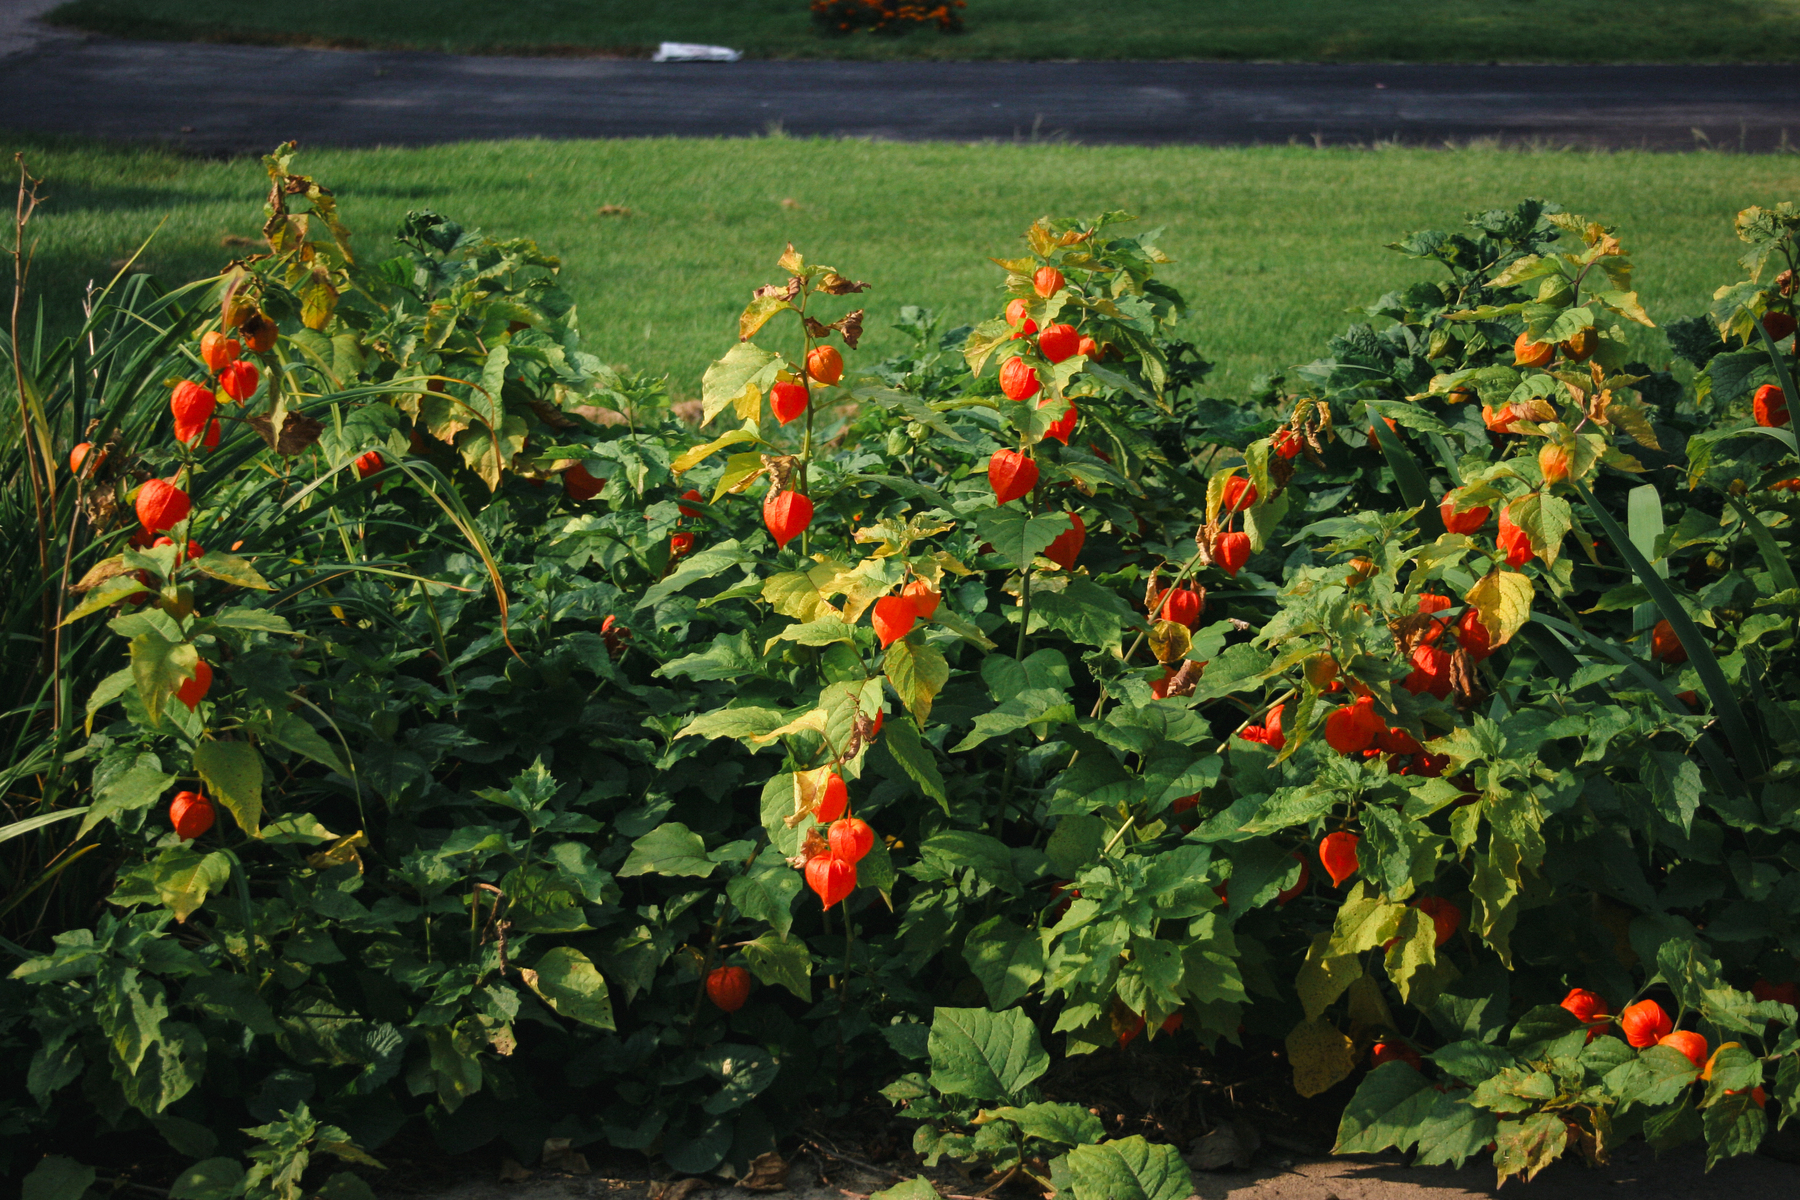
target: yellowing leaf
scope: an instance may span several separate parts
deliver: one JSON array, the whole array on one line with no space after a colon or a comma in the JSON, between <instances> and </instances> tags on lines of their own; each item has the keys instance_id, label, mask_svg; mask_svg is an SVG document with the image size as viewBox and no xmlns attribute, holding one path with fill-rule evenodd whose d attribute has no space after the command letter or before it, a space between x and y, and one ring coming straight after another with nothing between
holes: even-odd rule
<instances>
[{"instance_id":1,"label":"yellowing leaf","mask_svg":"<svg viewBox=\"0 0 1800 1200\"><path fill-rule=\"evenodd\" d=\"M782 736L807 731L814 732L823 736L825 732L827 714L824 708L816 708L766 734L747 737L743 740L756 745L766 745Z\"/></svg>"},{"instance_id":2,"label":"yellowing leaf","mask_svg":"<svg viewBox=\"0 0 1800 1200\"><path fill-rule=\"evenodd\" d=\"M942 653L921 641L915 642L916 634L891 644L886 653L883 671L908 709L922 727L927 719L935 696L948 680L949 667Z\"/></svg>"},{"instance_id":3,"label":"yellowing leaf","mask_svg":"<svg viewBox=\"0 0 1800 1200\"><path fill-rule=\"evenodd\" d=\"M770 577L763 586L762 597L778 613L808 623L822 616L842 616L841 611L828 602L810 572L781 572Z\"/></svg>"},{"instance_id":4,"label":"yellowing leaf","mask_svg":"<svg viewBox=\"0 0 1800 1200\"><path fill-rule=\"evenodd\" d=\"M1148 636L1148 642L1158 662L1167 664L1184 659L1192 645L1191 635L1186 625L1170 620L1157 621Z\"/></svg>"},{"instance_id":5,"label":"yellowing leaf","mask_svg":"<svg viewBox=\"0 0 1800 1200\"><path fill-rule=\"evenodd\" d=\"M1523 573L1497 568L1475 584L1465 596L1465 600L1476 609L1480 620L1489 632L1491 646L1505 645L1529 620L1534 593L1533 584Z\"/></svg>"},{"instance_id":6,"label":"yellowing leaf","mask_svg":"<svg viewBox=\"0 0 1800 1200\"><path fill-rule=\"evenodd\" d=\"M249 742L203 741L194 749L193 766L204 782L211 797L225 807L243 829L253 837L259 837L262 802L263 763L260 754Z\"/></svg>"},{"instance_id":7,"label":"yellowing leaf","mask_svg":"<svg viewBox=\"0 0 1800 1200\"><path fill-rule=\"evenodd\" d=\"M727 432L722 436L709 442L689 448L676 458L671 465L672 472L678 476L721 449L734 444L759 441L756 434L749 430L741 428Z\"/></svg>"},{"instance_id":8,"label":"yellowing leaf","mask_svg":"<svg viewBox=\"0 0 1800 1200\"><path fill-rule=\"evenodd\" d=\"M1355 1065L1353 1042L1331 1023L1321 1020L1301 1021L1286 1037L1286 1049L1293 1073L1295 1088L1301 1096L1308 1097L1325 1092L1350 1075Z\"/></svg>"}]
</instances>

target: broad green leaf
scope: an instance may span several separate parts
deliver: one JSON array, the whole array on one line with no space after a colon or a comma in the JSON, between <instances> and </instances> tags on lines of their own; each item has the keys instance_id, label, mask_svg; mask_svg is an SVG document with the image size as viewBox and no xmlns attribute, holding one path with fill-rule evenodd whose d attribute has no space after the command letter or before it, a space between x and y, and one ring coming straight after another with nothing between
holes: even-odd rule
<instances>
[{"instance_id":1,"label":"broad green leaf","mask_svg":"<svg viewBox=\"0 0 1800 1200\"><path fill-rule=\"evenodd\" d=\"M921 1175L886 1189L873 1193L869 1200L941 1200L941 1195L928 1179Z\"/></svg>"},{"instance_id":2,"label":"broad green leaf","mask_svg":"<svg viewBox=\"0 0 1800 1200\"><path fill-rule=\"evenodd\" d=\"M802 1001L810 1003L812 999L811 986L812 956L805 943L798 939L791 940L763 935L745 946L743 952L750 970L764 985L784 987Z\"/></svg>"},{"instance_id":3,"label":"broad green leaf","mask_svg":"<svg viewBox=\"0 0 1800 1200\"><path fill-rule=\"evenodd\" d=\"M1193 1178L1177 1147L1150 1142L1138 1135L1094 1145L1080 1145L1070 1151L1067 1161L1074 1200L1184 1200L1193 1194Z\"/></svg>"},{"instance_id":4,"label":"broad green leaf","mask_svg":"<svg viewBox=\"0 0 1800 1200\"><path fill-rule=\"evenodd\" d=\"M95 800L81 824L77 837L82 837L102 821L115 819L121 814L149 807L163 794L174 780L173 776L163 772L156 755L140 754L129 769L122 773L95 780Z\"/></svg>"},{"instance_id":5,"label":"broad green leaf","mask_svg":"<svg viewBox=\"0 0 1800 1200\"><path fill-rule=\"evenodd\" d=\"M1005 1009L1021 1000L1043 978L1045 961L1043 945L1036 931L1024 928L1004 916L997 916L978 926L968 934L963 946L963 957L982 984L994 1009Z\"/></svg>"},{"instance_id":6,"label":"broad green leaf","mask_svg":"<svg viewBox=\"0 0 1800 1200\"><path fill-rule=\"evenodd\" d=\"M560 1014L588 1025L608 1031L616 1029L606 982L592 962L581 952L569 946L557 946L545 953L531 970L520 969L520 974L528 986Z\"/></svg>"},{"instance_id":7,"label":"broad green leaf","mask_svg":"<svg viewBox=\"0 0 1800 1200\"><path fill-rule=\"evenodd\" d=\"M182 1173L170 1187L170 1200L224 1200L241 1195L244 1169L239 1161L231 1158L217 1157L198 1162Z\"/></svg>"},{"instance_id":8,"label":"broad green leaf","mask_svg":"<svg viewBox=\"0 0 1800 1200\"><path fill-rule=\"evenodd\" d=\"M166 849L151 866L151 879L160 902L173 911L178 923L184 923L193 912L200 908L210 894L219 890L230 878L230 861L223 852L214 852L202 856L186 844Z\"/></svg>"},{"instance_id":9,"label":"broad green leaf","mask_svg":"<svg viewBox=\"0 0 1800 1200\"><path fill-rule=\"evenodd\" d=\"M926 796L942 804L948 803L945 783L932 750L924 741L912 720L895 715L884 723L882 742L889 753Z\"/></svg>"},{"instance_id":10,"label":"broad green leaf","mask_svg":"<svg viewBox=\"0 0 1800 1200\"><path fill-rule=\"evenodd\" d=\"M740 739L765 737L784 723L784 715L775 709L747 706L720 709L698 715L677 734L677 738L692 736L708 738L729 738Z\"/></svg>"},{"instance_id":11,"label":"broad green leaf","mask_svg":"<svg viewBox=\"0 0 1800 1200\"><path fill-rule=\"evenodd\" d=\"M209 550L198 558L190 560L190 565L203 574L235 586L268 591L275 590L244 558L224 552Z\"/></svg>"},{"instance_id":12,"label":"broad green leaf","mask_svg":"<svg viewBox=\"0 0 1800 1200\"><path fill-rule=\"evenodd\" d=\"M708 856L704 840L685 825L677 822L665 823L634 841L631 850L618 874L621 878L652 874L706 877L719 865Z\"/></svg>"},{"instance_id":13,"label":"broad green leaf","mask_svg":"<svg viewBox=\"0 0 1800 1200\"><path fill-rule=\"evenodd\" d=\"M164 704L173 697L179 688L194 677L199 654L190 643L171 641L155 633L145 632L134 637L130 644L130 660L135 681L149 718L158 722Z\"/></svg>"},{"instance_id":14,"label":"broad green leaf","mask_svg":"<svg viewBox=\"0 0 1800 1200\"><path fill-rule=\"evenodd\" d=\"M931 1085L939 1091L985 1103L1000 1103L1017 1097L1023 1087L1041 1077L1050 1062L1040 1043L1035 1026L1023 1011L1016 1008L996 1013L983 1008L958 1008L940 1007L935 1010L928 1042L932 1066Z\"/></svg>"},{"instance_id":15,"label":"broad green leaf","mask_svg":"<svg viewBox=\"0 0 1800 1200\"><path fill-rule=\"evenodd\" d=\"M1707 1145L1707 1169L1727 1158L1755 1153L1761 1145L1767 1133L1767 1119L1764 1111L1746 1090L1733 1095L1723 1096L1703 1109L1702 1119Z\"/></svg>"},{"instance_id":16,"label":"broad green leaf","mask_svg":"<svg viewBox=\"0 0 1800 1200\"><path fill-rule=\"evenodd\" d=\"M349 778L351 771L338 755L338 749L298 713L284 710L276 712L264 732L265 736L282 746L305 756L339 774Z\"/></svg>"},{"instance_id":17,"label":"broad green leaf","mask_svg":"<svg viewBox=\"0 0 1800 1200\"><path fill-rule=\"evenodd\" d=\"M1069 515L1061 513L1033 517L1014 505L982 510L975 519L976 534L981 540L993 545L996 555L1014 568L1021 568L1027 565L1060 535L1072 527Z\"/></svg>"},{"instance_id":18,"label":"broad green leaf","mask_svg":"<svg viewBox=\"0 0 1800 1200\"><path fill-rule=\"evenodd\" d=\"M96 1176L95 1168L81 1164L72 1159L57 1155L50 1155L40 1160L22 1182L21 1200L81 1200L87 1188L94 1183Z\"/></svg>"},{"instance_id":19,"label":"broad green leaf","mask_svg":"<svg viewBox=\"0 0 1800 1200\"><path fill-rule=\"evenodd\" d=\"M1059 590L1046 590L1034 579L1031 596L1030 632L1036 632L1047 628L1062 632L1078 644L1118 653L1121 629L1136 622L1139 618L1117 594L1084 576L1070 576Z\"/></svg>"},{"instance_id":20,"label":"broad green leaf","mask_svg":"<svg viewBox=\"0 0 1800 1200\"><path fill-rule=\"evenodd\" d=\"M949 679L949 666L942 653L927 643L916 632L890 645L884 655L884 672L912 716L922 725L928 719L933 700Z\"/></svg>"},{"instance_id":21,"label":"broad green leaf","mask_svg":"<svg viewBox=\"0 0 1800 1200\"><path fill-rule=\"evenodd\" d=\"M1439 1095L1425 1076L1404 1062L1389 1062L1378 1067L1365 1077L1341 1116L1333 1154L1376 1153L1389 1148L1405 1151L1417 1142L1419 1126L1433 1110Z\"/></svg>"},{"instance_id":22,"label":"broad green leaf","mask_svg":"<svg viewBox=\"0 0 1800 1200\"><path fill-rule=\"evenodd\" d=\"M1085 1108L1072 1104L1038 1102L1021 1107L1006 1106L984 1110L979 1120L997 1119L1009 1121L1018 1126L1025 1136L1071 1147L1102 1142L1106 1136L1106 1130L1100 1120Z\"/></svg>"},{"instance_id":23,"label":"broad green leaf","mask_svg":"<svg viewBox=\"0 0 1800 1200\"><path fill-rule=\"evenodd\" d=\"M259 837L262 812L263 763L260 753L248 742L205 741L196 746L193 755L194 766L204 782L212 799L226 808L242 828L253 837Z\"/></svg>"},{"instance_id":24,"label":"broad green leaf","mask_svg":"<svg viewBox=\"0 0 1800 1200\"><path fill-rule=\"evenodd\" d=\"M784 857L773 848L765 848L747 870L732 877L727 884L727 895L743 916L768 922L776 933L785 937L792 925L792 903L803 887L801 874L788 866Z\"/></svg>"},{"instance_id":25,"label":"broad green leaf","mask_svg":"<svg viewBox=\"0 0 1800 1200\"><path fill-rule=\"evenodd\" d=\"M746 1045L714 1044L700 1056L700 1064L722 1084L722 1088L703 1103L702 1108L708 1114L716 1115L738 1110L752 1100L772 1083L780 1069L780 1064L763 1049Z\"/></svg>"},{"instance_id":26,"label":"broad green leaf","mask_svg":"<svg viewBox=\"0 0 1800 1200\"><path fill-rule=\"evenodd\" d=\"M779 354L761 349L747 341L741 341L730 348L724 356L708 367L702 379L703 425L709 423L720 411L744 398L753 391L760 397L775 383L784 361Z\"/></svg>"},{"instance_id":27,"label":"broad green leaf","mask_svg":"<svg viewBox=\"0 0 1800 1200\"><path fill-rule=\"evenodd\" d=\"M1632 1060L1612 1069L1604 1077L1605 1090L1623 1106L1638 1105L1658 1107L1676 1100L1698 1076L1699 1071L1682 1053L1668 1046L1657 1045L1645 1048Z\"/></svg>"}]
</instances>

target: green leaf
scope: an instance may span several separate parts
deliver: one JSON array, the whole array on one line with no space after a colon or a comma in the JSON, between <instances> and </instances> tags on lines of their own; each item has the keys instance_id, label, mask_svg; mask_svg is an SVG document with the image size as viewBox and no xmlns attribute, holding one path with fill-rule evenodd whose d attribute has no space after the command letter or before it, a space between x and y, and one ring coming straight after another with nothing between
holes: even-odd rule
<instances>
[{"instance_id":1,"label":"green leaf","mask_svg":"<svg viewBox=\"0 0 1800 1200\"><path fill-rule=\"evenodd\" d=\"M1116 593L1095 583L1085 576L1071 576L1060 590L1053 591L1032 587L1029 632L1035 632L1047 628L1062 632L1079 645L1091 646L1114 653L1118 653L1121 629L1137 621L1138 617Z\"/></svg>"},{"instance_id":2,"label":"green leaf","mask_svg":"<svg viewBox=\"0 0 1800 1200\"><path fill-rule=\"evenodd\" d=\"M1151 1143L1138 1135L1096 1145L1082 1145L1070 1151L1067 1161L1074 1200L1183 1200L1193 1194L1193 1180L1188 1167L1175 1146Z\"/></svg>"},{"instance_id":3,"label":"green leaf","mask_svg":"<svg viewBox=\"0 0 1800 1200\"><path fill-rule=\"evenodd\" d=\"M911 1179L887 1189L872 1194L869 1200L942 1200L941 1195L925 1176L916 1176Z\"/></svg>"},{"instance_id":4,"label":"green leaf","mask_svg":"<svg viewBox=\"0 0 1800 1200\"><path fill-rule=\"evenodd\" d=\"M283 710L277 712L264 730L264 735L278 744L310 759L347 778L351 775L349 767L339 758L337 750L325 737L298 713Z\"/></svg>"},{"instance_id":5,"label":"green leaf","mask_svg":"<svg viewBox=\"0 0 1800 1200\"><path fill-rule=\"evenodd\" d=\"M207 896L221 888L231 876L230 859L222 852L215 852L202 856L187 845L178 845L165 850L152 865L152 882L161 903L173 911L178 923L184 923L191 914L202 906Z\"/></svg>"},{"instance_id":6,"label":"green leaf","mask_svg":"<svg viewBox=\"0 0 1800 1200\"><path fill-rule=\"evenodd\" d=\"M784 987L802 1001L811 1003L811 983L812 957L804 941L775 938L764 935L743 947L744 956L753 974L766 985Z\"/></svg>"},{"instance_id":7,"label":"green leaf","mask_svg":"<svg viewBox=\"0 0 1800 1200\"><path fill-rule=\"evenodd\" d=\"M1376 1153L1391 1147L1405 1151L1418 1141L1420 1124L1432 1113L1439 1095L1425 1076L1404 1062L1389 1062L1377 1068L1364 1078L1341 1117L1333 1154Z\"/></svg>"},{"instance_id":8,"label":"green leaf","mask_svg":"<svg viewBox=\"0 0 1800 1200\"><path fill-rule=\"evenodd\" d=\"M1494 1161L1501 1183L1516 1173L1528 1181L1560 1155L1567 1145L1568 1131L1561 1115L1540 1111L1520 1121L1501 1121L1495 1136L1496 1148Z\"/></svg>"},{"instance_id":9,"label":"green leaf","mask_svg":"<svg viewBox=\"0 0 1800 1200\"><path fill-rule=\"evenodd\" d=\"M1747 1091L1723 1097L1703 1110L1702 1119L1707 1145L1707 1169L1726 1158L1754 1153L1759 1149L1767 1132L1767 1116Z\"/></svg>"},{"instance_id":10,"label":"green leaf","mask_svg":"<svg viewBox=\"0 0 1800 1200\"><path fill-rule=\"evenodd\" d=\"M1636 1058L1609 1071L1602 1079L1606 1090L1624 1106L1639 1104L1649 1107L1658 1107L1676 1100L1698 1076L1699 1071L1683 1054L1669 1046L1656 1045L1645 1048Z\"/></svg>"},{"instance_id":11,"label":"green leaf","mask_svg":"<svg viewBox=\"0 0 1800 1200\"><path fill-rule=\"evenodd\" d=\"M261 835L263 765L260 753L248 742L205 741L194 747L193 766L204 782L212 799L224 805L240 826L254 838Z\"/></svg>"},{"instance_id":12,"label":"green leaf","mask_svg":"<svg viewBox=\"0 0 1800 1200\"><path fill-rule=\"evenodd\" d=\"M208 551L200 557L190 560L190 565L196 570L215 579L235 586L273 592L273 587L243 558L221 551Z\"/></svg>"},{"instance_id":13,"label":"green leaf","mask_svg":"<svg viewBox=\"0 0 1800 1200\"><path fill-rule=\"evenodd\" d=\"M1012 853L1005 843L990 835L964 830L943 830L928 837L920 846L920 865L907 869L914 875L947 878L960 869L971 868L978 879L1016 896L1024 890L1013 870Z\"/></svg>"},{"instance_id":14,"label":"green leaf","mask_svg":"<svg viewBox=\"0 0 1800 1200\"><path fill-rule=\"evenodd\" d=\"M785 722L785 716L779 711L763 707L746 706L720 709L698 715L679 732L676 737L698 736L710 739L719 738L747 739L765 737Z\"/></svg>"},{"instance_id":15,"label":"green leaf","mask_svg":"<svg viewBox=\"0 0 1800 1200\"><path fill-rule=\"evenodd\" d=\"M926 796L945 805L948 799L943 778L932 750L921 737L917 726L910 720L896 716L884 723L883 744L889 753Z\"/></svg>"},{"instance_id":16,"label":"green leaf","mask_svg":"<svg viewBox=\"0 0 1800 1200\"><path fill-rule=\"evenodd\" d=\"M1018 1126L1025 1136L1071 1147L1102 1142L1106 1136L1105 1126L1088 1109L1072 1104L1038 1102L1021 1107L1002 1107L983 1111L982 1118L1005 1119Z\"/></svg>"},{"instance_id":17,"label":"green leaf","mask_svg":"<svg viewBox=\"0 0 1800 1200\"><path fill-rule=\"evenodd\" d=\"M154 754L139 754L132 766L123 773L95 779L95 801L81 824L77 837L84 836L102 821L115 819L122 814L149 807L165 792L175 778L160 769L160 761Z\"/></svg>"},{"instance_id":18,"label":"green leaf","mask_svg":"<svg viewBox=\"0 0 1800 1200\"><path fill-rule=\"evenodd\" d=\"M51 1155L42 1159L23 1180L21 1200L80 1200L89 1186L95 1182L96 1169L62 1156Z\"/></svg>"},{"instance_id":19,"label":"green leaf","mask_svg":"<svg viewBox=\"0 0 1800 1200\"><path fill-rule=\"evenodd\" d=\"M1045 961L1043 945L1036 931L1026 929L1005 917L997 915L969 932L963 947L963 957L986 990L991 1007L997 1010L1007 1008L1024 998L1033 986L1043 978Z\"/></svg>"},{"instance_id":20,"label":"green leaf","mask_svg":"<svg viewBox=\"0 0 1800 1200\"><path fill-rule=\"evenodd\" d=\"M702 379L703 425L707 424L720 412L743 398L754 388L759 398L775 383L784 361L780 355L757 347L752 343L744 341L733 345L727 353L708 367Z\"/></svg>"},{"instance_id":21,"label":"green leaf","mask_svg":"<svg viewBox=\"0 0 1800 1200\"><path fill-rule=\"evenodd\" d=\"M978 538L993 545L997 556L1015 569L1026 566L1062 533L1073 527L1066 513L1032 517L1014 505L981 510L974 522Z\"/></svg>"},{"instance_id":22,"label":"green leaf","mask_svg":"<svg viewBox=\"0 0 1800 1200\"><path fill-rule=\"evenodd\" d=\"M182 1173L170 1187L170 1200L225 1200L242 1194L243 1166L235 1159L219 1157L197 1163Z\"/></svg>"},{"instance_id":23,"label":"green leaf","mask_svg":"<svg viewBox=\"0 0 1800 1200\"><path fill-rule=\"evenodd\" d=\"M928 1042L932 1068L930 1083L938 1091L986 1103L998 1103L1015 1098L1023 1087L1037 1079L1048 1069L1049 1060L1040 1043L1035 1026L1024 1012L1016 1008L997 1013L983 1008L958 1008L940 1007L935 1010ZM1172 1200L1185 1200L1186 1191Z\"/></svg>"},{"instance_id":24,"label":"green leaf","mask_svg":"<svg viewBox=\"0 0 1800 1200\"><path fill-rule=\"evenodd\" d=\"M934 699L949 679L949 667L943 653L926 643L915 633L890 645L885 653L883 664L884 672L914 719L922 725L928 718Z\"/></svg>"},{"instance_id":25,"label":"green leaf","mask_svg":"<svg viewBox=\"0 0 1800 1200\"><path fill-rule=\"evenodd\" d=\"M132 573L113 577L88 592L80 604L63 618L61 625L66 626L92 613L111 606L150 589Z\"/></svg>"},{"instance_id":26,"label":"green leaf","mask_svg":"<svg viewBox=\"0 0 1800 1200\"><path fill-rule=\"evenodd\" d=\"M189 643L171 641L155 633L145 632L134 637L130 644L130 660L134 678L147 713L152 722L159 721L164 703L184 684L194 677L198 655L194 647Z\"/></svg>"},{"instance_id":27,"label":"green leaf","mask_svg":"<svg viewBox=\"0 0 1800 1200\"><path fill-rule=\"evenodd\" d=\"M785 937L792 925L792 903L803 887L800 873L788 866L784 857L772 848L765 848L746 871L732 877L727 884L727 895L743 916L768 922L778 935Z\"/></svg>"},{"instance_id":28,"label":"green leaf","mask_svg":"<svg viewBox=\"0 0 1800 1200\"><path fill-rule=\"evenodd\" d=\"M616 1028L606 982L592 962L578 950L567 946L551 948L531 970L521 969L520 973L527 985L559 1014L603 1030L612 1031Z\"/></svg>"},{"instance_id":29,"label":"green leaf","mask_svg":"<svg viewBox=\"0 0 1800 1200\"><path fill-rule=\"evenodd\" d=\"M762 1049L746 1045L714 1044L699 1056L699 1063L723 1085L718 1092L707 1098L702 1107L707 1114L717 1115L738 1110L767 1088L779 1072L780 1064Z\"/></svg>"},{"instance_id":30,"label":"green leaf","mask_svg":"<svg viewBox=\"0 0 1800 1200\"><path fill-rule=\"evenodd\" d=\"M704 840L682 823L672 822L663 824L636 840L624 864L618 872L620 878L651 874L708 877L718 864L708 857Z\"/></svg>"}]
</instances>

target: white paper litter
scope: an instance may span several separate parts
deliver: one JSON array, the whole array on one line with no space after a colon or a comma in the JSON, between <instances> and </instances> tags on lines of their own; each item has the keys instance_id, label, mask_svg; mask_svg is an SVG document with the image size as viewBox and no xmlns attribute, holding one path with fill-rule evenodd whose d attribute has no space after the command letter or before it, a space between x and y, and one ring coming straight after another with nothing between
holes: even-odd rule
<instances>
[{"instance_id":1,"label":"white paper litter","mask_svg":"<svg viewBox=\"0 0 1800 1200\"><path fill-rule=\"evenodd\" d=\"M700 44L662 42L651 61L660 62L703 61L710 62L736 62L742 58L742 51L726 47Z\"/></svg>"}]
</instances>

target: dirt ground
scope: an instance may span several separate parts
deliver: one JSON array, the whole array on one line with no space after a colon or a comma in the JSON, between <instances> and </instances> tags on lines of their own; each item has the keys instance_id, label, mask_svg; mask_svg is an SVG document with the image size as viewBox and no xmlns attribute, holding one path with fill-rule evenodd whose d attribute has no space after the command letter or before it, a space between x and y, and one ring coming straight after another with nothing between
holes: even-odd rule
<instances>
[{"instance_id":1,"label":"dirt ground","mask_svg":"<svg viewBox=\"0 0 1800 1200\"><path fill-rule=\"evenodd\" d=\"M1619 1152L1610 1166L1592 1170L1574 1161L1559 1161L1529 1184L1512 1181L1505 1195L1522 1200L1736 1200L1800 1197L1800 1167L1760 1155L1729 1160L1706 1173L1702 1150L1693 1145L1659 1159L1646 1147L1636 1144ZM1196 1171L1196 1200L1444 1200L1497 1196L1492 1167L1410 1168L1398 1161L1363 1158L1315 1159L1264 1152L1250 1170ZM525 1178L503 1183L498 1174L424 1192L412 1188L384 1193L385 1200L691 1200L858 1200L900 1181L894 1176L803 1155L792 1162L786 1191L754 1192L721 1183L702 1190L644 1180L610 1177L606 1170L584 1175L538 1168ZM935 1182L946 1197L962 1197L971 1187L949 1172L936 1172Z\"/></svg>"}]
</instances>

